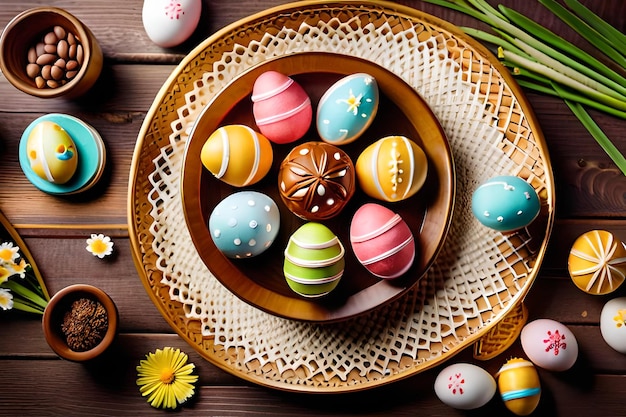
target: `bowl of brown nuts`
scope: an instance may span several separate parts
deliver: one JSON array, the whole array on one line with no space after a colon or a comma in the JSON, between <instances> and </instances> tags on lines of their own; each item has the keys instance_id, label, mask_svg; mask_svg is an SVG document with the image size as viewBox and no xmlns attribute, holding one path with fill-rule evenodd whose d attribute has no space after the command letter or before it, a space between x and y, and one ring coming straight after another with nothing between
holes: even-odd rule
<instances>
[{"instance_id":1,"label":"bowl of brown nuts","mask_svg":"<svg viewBox=\"0 0 626 417\"><path fill-rule=\"evenodd\" d=\"M0 69L9 82L18 89L33 96L44 98L64 97L70 99L83 95L94 85L101 73L103 64L103 53L93 33L77 18L63 9L52 7L38 7L21 12L7 24L0 37Z\"/></svg>"},{"instance_id":2,"label":"bowl of brown nuts","mask_svg":"<svg viewBox=\"0 0 626 417\"><path fill-rule=\"evenodd\" d=\"M117 334L119 317L116 305L109 295L99 288L84 284L75 284L62 289L53 296L44 311L42 323L45 339L54 352L61 357L71 361L82 362L94 359L103 353L111 346Z\"/></svg>"}]
</instances>

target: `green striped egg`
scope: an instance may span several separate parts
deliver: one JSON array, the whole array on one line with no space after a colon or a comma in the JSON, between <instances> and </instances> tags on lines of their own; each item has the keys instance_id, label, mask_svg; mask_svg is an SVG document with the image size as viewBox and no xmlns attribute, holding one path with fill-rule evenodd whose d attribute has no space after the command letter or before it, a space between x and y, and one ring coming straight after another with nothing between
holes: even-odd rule
<instances>
[{"instance_id":1,"label":"green striped egg","mask_svg":"<svg viewBox=\"0 0 626 417\"><path fill-rule=\"evenodd\" d=\"M322 224L314 222L310 222L303 225L292 234L285 250L284 274L289 287L295 292L306 297L321 297L332 291L338 284L344 272L345 262L344 258L345 250L339 239L332 231Z\"/></svg>"}]
</instances>

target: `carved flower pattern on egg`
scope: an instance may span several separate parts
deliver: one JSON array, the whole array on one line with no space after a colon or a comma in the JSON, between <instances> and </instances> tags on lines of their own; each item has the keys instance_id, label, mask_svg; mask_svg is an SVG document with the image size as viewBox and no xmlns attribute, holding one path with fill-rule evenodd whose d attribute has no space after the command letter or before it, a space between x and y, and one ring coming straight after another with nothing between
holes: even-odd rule
<instances>
[{"instance_id":1,"label":"carved flower pattern on egg","mask_svg":"<svg viewBox=\"0 0 626 417\"><path fill-rule=\"evenodd\" d=\"M335 146L321 142L308 142L293 149L282 163L279 175L279 188L282 199L290 210L300 217L311 220L328 219L338 214L353 195L355 190L355 176L353 163L347 154Z\"/></svg>"},{"instance_id":2,"label":"carved flower pattern on egg","mask_svg":"<svg viewBox=\"0 0 626 417\"><path fill-rule=\"evenodd\" d=\"M618 328L623 327L626 323L626 310L621 309L617 311L617 315L612 318L616 322L615 325Z\"/></svg>"}]
</instances>

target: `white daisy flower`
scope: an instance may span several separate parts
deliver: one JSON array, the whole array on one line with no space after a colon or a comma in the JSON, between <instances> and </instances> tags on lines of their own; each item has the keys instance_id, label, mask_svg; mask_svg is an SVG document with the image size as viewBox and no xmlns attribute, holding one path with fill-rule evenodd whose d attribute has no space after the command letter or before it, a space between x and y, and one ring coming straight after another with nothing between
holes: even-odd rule
<instances>
[{"instance_id":1,"label":"white daisy flower","mask_svg":"<svg viewBox=\"0 0 626 417\"><path fill-rule=\"evenodd\" d=\"M91 234L90 238L86 240L87 245L86 249L95 256L96 256L102 259L106 256L111 255L113 251L113 246L114 244L110 237L103 234Z\"/></svg>"}]
</instances>

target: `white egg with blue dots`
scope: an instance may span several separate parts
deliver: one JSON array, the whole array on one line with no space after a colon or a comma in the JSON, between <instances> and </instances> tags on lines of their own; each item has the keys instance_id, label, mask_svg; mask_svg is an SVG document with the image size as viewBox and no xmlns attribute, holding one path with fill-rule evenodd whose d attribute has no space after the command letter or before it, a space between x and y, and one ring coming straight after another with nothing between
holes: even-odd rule
<instances>
[{"instance_id":1,"label":"white egg with blue dots","mask_svg":"<svg viewBox=\"0 0 626 417\"><path fill-rule=\"evenodd\" d=\"M501 232L510 232L527 226L538 216L540 209L540 203L537 193L529 183L517 176L498 176L490 179L479 186L472 195L472 211L475 217L485 226Z\"/></svg>"},{"instance_id":2,"label":"white egg with blue dots","mask_svg":"<svg viewBox=\"0 0 626 417\"><path fill-rule=\"evenodd\" d=\"M209 219L209 230L213 241L218 249L227 257L236 259L249 258L259 255L269 248L277 236L280 226L280 217L279 210L275 202L265 194L253 191L242 191L229 195L214 207Z\"/></svg>"}]
</instances>

